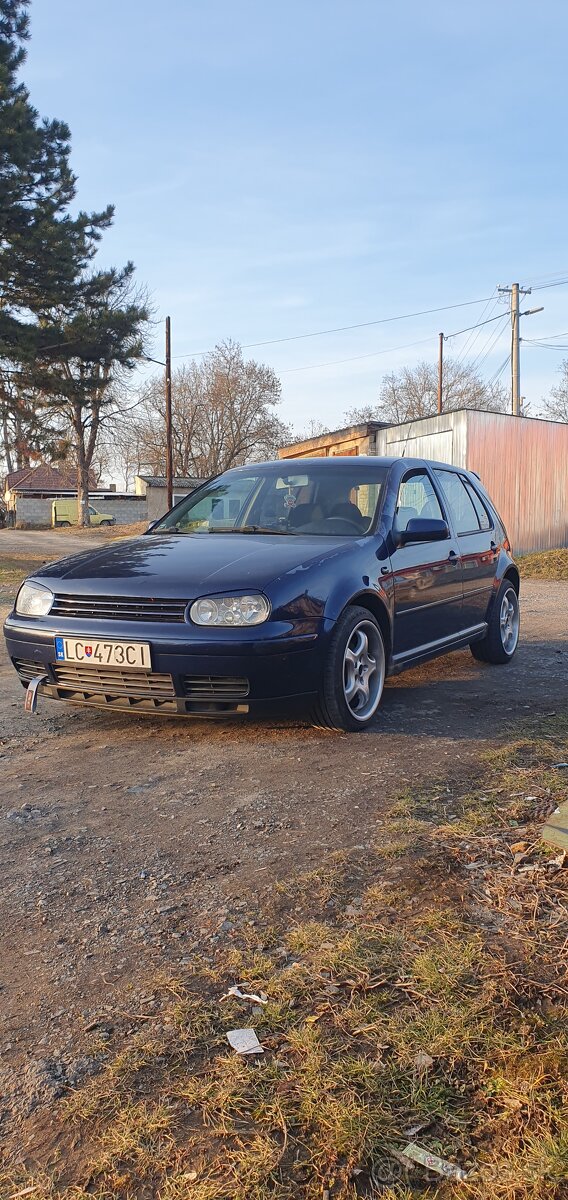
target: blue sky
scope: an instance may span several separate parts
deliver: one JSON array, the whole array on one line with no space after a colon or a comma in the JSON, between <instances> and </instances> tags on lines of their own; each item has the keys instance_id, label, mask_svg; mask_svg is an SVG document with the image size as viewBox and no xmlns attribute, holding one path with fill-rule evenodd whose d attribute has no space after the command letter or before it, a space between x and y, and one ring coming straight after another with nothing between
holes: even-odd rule
<instances>
[{"instance_id":1,"label":"blue sky","mask_svg":"<svg viewBox=\"0 0 568 1200\"><path fill-rule=\"evenodd\" d=\"M568 277L566 115L566 54L568 10L563 0L498 2L346 0L169 0L168 4L139 0L32 0L32 37L24 77L41 114L65 118L71 127L81 207L117 206L115 224L100 253L105 262L133 259L161 317L171 314L174 355L205 350L227 336L249 344L492 296L496 284L548 282L551 276ZM265 346L249 352L277 369L283 384L282 416L300 429L310 418L339 424L346 408L375 401L383 373L437 354L437 334L461 329L479 319L486 305L480 305L375 327ZM568 330L568 286L537 291L529 305L545 304L545 312L523 321L524 337L545 337ZM564 356L527 345L522 358L522 389L535 413ZM479 369L490 378L506 358L509 332L506 327ZM494 321L472 347L472 356L485 354L502 325ZM465 336L446 346L446 353L463 351ZM162 358L161 329L153 352ZM424 345L389 351L424 338Z\"/></svg>"}]
</instances>

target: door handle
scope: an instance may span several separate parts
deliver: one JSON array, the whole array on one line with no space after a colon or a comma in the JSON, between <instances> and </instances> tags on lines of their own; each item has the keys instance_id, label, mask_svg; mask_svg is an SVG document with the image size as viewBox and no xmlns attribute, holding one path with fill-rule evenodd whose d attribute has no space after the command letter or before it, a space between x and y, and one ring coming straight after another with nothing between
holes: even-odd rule
<instances>
[{"instance_id":1,"label":"door handle","mask_svg":"<svg viewBox=\"0 0 568 1200\"><path fill-rule=\"evenodd\" d=\"M448 560L452 562L458 559L458 555L457 554L454 550L450 550L449 554L448 555Z\"/></svg>"}]
</instances>

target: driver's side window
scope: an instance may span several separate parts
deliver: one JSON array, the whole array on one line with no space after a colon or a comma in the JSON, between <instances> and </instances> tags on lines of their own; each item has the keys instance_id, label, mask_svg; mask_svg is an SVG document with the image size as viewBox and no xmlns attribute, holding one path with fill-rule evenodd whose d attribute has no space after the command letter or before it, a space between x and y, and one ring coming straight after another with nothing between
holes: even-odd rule
<instances>
[{"instance_id":1,"label":"driver's side window","mask_svg":"<svg viewBox=\"0 0 568 1200\"><path fill-rule=\"evenodd\" d=\"M398 493L394 521L394 528L397 533L406 530L409 520L416 518L444 520L443 514L432 484L428 475L422 471L417 471L408 474L401 482Z\"/></svg>"}]
</instances>

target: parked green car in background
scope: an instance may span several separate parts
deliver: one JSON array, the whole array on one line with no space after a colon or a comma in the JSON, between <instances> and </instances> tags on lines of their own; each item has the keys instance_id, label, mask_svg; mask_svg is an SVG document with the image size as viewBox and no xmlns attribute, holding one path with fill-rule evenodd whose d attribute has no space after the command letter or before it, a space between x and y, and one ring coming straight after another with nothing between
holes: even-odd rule
<instances>
[{"instance_id":1,"label":"parked green car in background","mask_svg":"<svg viewBox=\"0 0 568 1200\"><path fill-rule=\"evenodd\" d=\"M78 525L78 503L76 499L55 499L52 503L52 527ZM90 503L88 509L90 526L109 526L115 524L115 516L98 512Z\"/></svg>"}]
</instances>

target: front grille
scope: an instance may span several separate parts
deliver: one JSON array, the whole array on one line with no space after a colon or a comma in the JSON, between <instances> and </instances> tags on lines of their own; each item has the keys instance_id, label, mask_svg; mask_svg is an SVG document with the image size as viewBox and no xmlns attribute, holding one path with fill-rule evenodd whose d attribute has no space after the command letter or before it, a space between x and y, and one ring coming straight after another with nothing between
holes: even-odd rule
<instances>
[{"instance_id":1,"label":"front grille","mask_svg":"<svg viewBox=\"0 0 568 1200\"><path fill-rule=\"evenodd\" d=\"M38 675L45 674L45 669L41 663L37 663L31 660L26 660L16 658L12 660L22 682L27 684Z\"/></svg>"},{"instance_id":2,"label":"front grille","mask_svg":"<svg viewBox=\"0 0 568 1200\"><path fill-rule=\"evenodd\" d=\"M103 695L109 697L129 697L161 701L175 699L172 675L166 674L69 664L59 664L51 667L58 691L77 692L83 695Z\"/></svg>"},{"instance_id":3,"label":"front grille","mask_svg":"<svg viewBox=\"0 0 568 1200\"><path fill-rule=\"evenodd\" d=\"M177 600L131 597L62 595L56 595L51 611L53 615L72 618L106 620L144 621L151 623L176 623L184 621L187 601Z\"/></svg>"},{"instance_id":4,"label":"front grille","mask_svg":"<svg viewBox=\"0 0 568 1200\"><path fill-rule=\"evenodd\" d=\"M249 680L245 678L224 676L218 677L207 675L201 676L185 675L182 681L184 695L194 699L232 698L240 698L248 696L250 688Z\"/></svg>"},{"instance_id":5,"label":"front grille","mask_svg":"<svg viewBox=\"0 0 568 1200\"><path fill-rule=\"evenodd\" d=\"M39 674L48 674L46 693L55 699L77 704L121 710L127 709L143 713L161 713L165 715L179 715L180 703L188 714L208 716L237 714L248 711L248 705L239 703L249 692L249 682L246 678L223 676L184 676L181 681L186 703L176 700L172 676L168 674L94 666L89 664L50 664L48 668L31 660L13 658L13 663L24 686Z\"/></svg>"}]
</instances>

